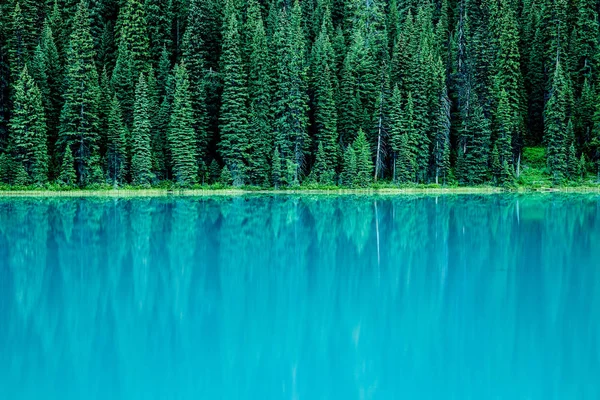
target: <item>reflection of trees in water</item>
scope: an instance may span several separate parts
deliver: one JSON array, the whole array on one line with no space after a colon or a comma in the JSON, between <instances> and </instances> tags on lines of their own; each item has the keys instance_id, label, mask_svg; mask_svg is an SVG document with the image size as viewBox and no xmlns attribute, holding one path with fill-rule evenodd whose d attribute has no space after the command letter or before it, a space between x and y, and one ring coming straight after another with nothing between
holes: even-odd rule
<instances>
[{"instance_id":1,"label":"reflection of trees in water","mask_svg":"<svg viewBox=\"0 0 600 400\"><path fill-rule=\"evenodd\" d=\"M8 322L0 338L0 351L14 365L21 365L18 375L24 378L37 365L39 382L62 376L77 376L82 386L73 390L106 391L106 386L124 396L140 397L139 388L154 382L164 388L189 388L219 396L224 389L230 398L291 396L366 397L423 387L427 394L460 398L474 391L490 398L501 392L540 398L545 390L530 383L548 380L566 385L572 398L581 398L593 384L591 376L600 359L600 277L597 248L600 238L600 201L587 196L541 198L535 196L345 197L314 196L252 197L189 199L182 198L53 200L0 200L0 271L2 320ZM7 343L30 346L32 351L11 351Z\"/></svg>"}]
</instances>

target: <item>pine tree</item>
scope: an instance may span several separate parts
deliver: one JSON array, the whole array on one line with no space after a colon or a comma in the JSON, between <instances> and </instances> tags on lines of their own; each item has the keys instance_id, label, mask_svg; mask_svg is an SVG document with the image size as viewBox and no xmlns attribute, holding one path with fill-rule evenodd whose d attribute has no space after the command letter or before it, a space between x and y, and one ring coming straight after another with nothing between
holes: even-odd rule
<instances>
[{"instance_id":1,"label":"pine tree","mask_svg":"<svg viewBox=\"0 0 600 400\"><path fill-rule=\"evenodd\" d=\"M476 95L472 95L471 103L472 105L472 112L467 119L463 121L463 135L464 144L463 155L464 159L463 164L463 174L460 179L467 184L476 185L484 183L486 179L488 160L490 149L491 128L490 123L484 114L483 109Z\"/></svg>"},{"instance_id":2,"label":"pine tree","mask_svg":"<svg viewBox=\"0 0 600 400\"><path fill-rule=\"evenodd\" d=\"M557 61L557 66L555 69L550 97L546 105L544 112L544 123L545 127L544 138L547 148L547 154L548 168L555 184L560 183L564 178L567 173L566 156L566 139L567 117L566 113L567 103L567 91L568 89L561 63Z\"/></svg>"},{"instance_id":3,"label":"pine tree","mask_svg":"<svg viewBox=\"0 0 600 400\"><path fill-rule=\"evenodd\" d=\"M444 179L447 175L449 166L446 164L450 162L445 158L450 156L444 153L449 152L449 141L451 126L451 103L448 94L448 90L446 84L446 76L441 59L439 56L436 66L437 83L434 94L438 98L433 117L435 118L434 124L433 143L433 168L436 184L440 184L440 178Z\"/></svg>"},{"instance_id":4,"label":"pine tree","mask_svg":"<svg viewBox=\"0 0 600 400\"><path fill-rule=\"evenodd\" d=\"M279 13L274 39L277 61L275 80L275 94L272 102L273 106L275 141L280 151L283 163L289 168L296 166L293 181L299 181L301 173L305 167L306 153L309 143L307 128L308 121L307 68L305 61L305 46L301 23L301 9L297 0L295 0L289 20L285 10Z\"/></svg>"},{"instance_id":5,"label":"pine tree","mask_svg":"<svg viewBox=\"0 0 600 400\"><path fill-rule=\"evenodd\" d=\"M494 80L497 103L502 105L503 109L497 111L500 115L498 123L501 131L499 134L503 139L499 149L502 164L505 161L512 166L512 158L508 153L514 150L518 154L523 141L522 137L524 132L523 111L526 107L523 103L523 80L521 72L519 45L519 35L514 6L512 0L501 0L497 18L499 19L498 48L495 65L497 70Z\"/></svg>"},{"instance_id":6,"label":"pine tree","mask_svg":"<svg viewBox=\"0 0 600 400\"><path fill-rule=\"evenodd\" d=\"M334 176L334 172L329 166L327 162L327 157L323 145L319 142L315 163L311 171L312 176L315 181L322 184L332 184Z\"/></svg>"},{"instance_id":7,"label":"pine tree","mask_svg":"<svg viewBox=\"0 0 600 400\"><path fill-rule=\"evenodd\" d=\"M147 73L149 68L150 46L147 28L146 16L144 0L126 0L126 5L121 8L121 12L119 16L119 36L118 38L119 48L124 47L130 53L132 64L132 75L134 79L138 77L140 73Z\"/></svg>"},{"instance_id":8,"label":"pine tree","mask_svg":"<svg viewBox=\"0 0 600 400\"><path fill-rule=\"evenodd\" d=\"M220 152L233 177L234 185L239 186L244 184L246 177L246 161L248 146L248 132L247 107L248 95L241 54L241 44L236 11L231 0L228 0L224 28L222 58L221 62L223 70L223 90L220 120L220 129L221 133Z\"/></svg>"},{"instance_id":9,"label":"pine tree","mask_svg":"<svg viewBox=\"0 0 600 400\"><path fill-rule=\"evenodd\" d=\"M358 185L364 187L368 186L372 182L373 166L373 162L372 162L370 146L363 131L359 130L357 137L353 144L353 147L356 154L356 177Z\"/></svg>"},{"instance_id":10,"label":"pine tree","mask_svg":"<svg viewBox=\"0 0 600 400\"><path fill-rule=\"evenodd\" d=\"M587 164L585 154L582 153L577 166L578 175L580 179L584 179L587 172Z\"/></svg>"},{"instance_id":11,"label":"pine tree","mask_svg":"<svg viewBox=\"0 0 600 400\"><path fill-rule=\"evenodd\" d=\"M43 101L44 105L48 131L49 144L53 145L57 142L59 134L60 116L61 106L63 101L61 96L62 92L63 78L63 71L62 66L52 30L50 26L50 22L48 19L44 25L40 41L41 49L44 55L44 60L46 68L46 73L48 93L48 97ZM59 164L57 155L53 155L52 160L53 167L58 169ZM51 153L54 153L54 149L51 149Z\"/></svg>"},{"instance_id":12,"label":"pine tree","mask_svg":"<svg viewBox=\"0 0 600 400\"><path fill-rule=\"evenodd\" d=\"M171 34L173 19L173 0L145 0L146 14L146 19L149 41L151 60L160 60L163 49L167 48L171 49L173 44ZM190 4L190 9L193 7Z\"/></svg>"},{"instance_id":13,"label":"pine tree","mask_svg":"<svg viewBox=\"0 0 600 400\"><path fill-rule=\"evenodd\" d=\"M193 125L193 112L189 87L190 85L185 64L183 63L175 67L175 86L168 138L169 147L174 180L181 186L188 186L196 182L198 172L196 152L197 147Z\"/></svg>"},{"instance_id":14,"label":"pine tree","mask_svg":"<svg viewBox=\"0 0 600 400\"><path fill-rule=\"evenodd\" d=\"M225 186L230 186L232 185L234 181L233 176L227 165L225 165L222 170L219 179L221 184Z\"/></svg>"},{"instance_id":15,"label":"pine tree","mask_svg":"<svg viewBox=\"0 0 600 400\"><path fill-rule=\"evenodd\" d=\"M499 152L497 144L495 144L492 151L490 156L491 160L490 165L491 163L491 171L494 177L494 179L498 184L502 182L501 179L502 174L503 170L502 164L500 160Z\"/></svg>"},{"instance_id":16,"label":"pine tree","mask_svg":"<svg viewBox=\"0 0 600 400\"><path fill-rule=\"evenodd\" d=\"M28 177L28 181L32 181L39 184L44 183L48 180L48 164L46 123L40 90L29 73L25 66L20 76L14 87L13 115L9 124L10 136L15 159L23 168Z\"/></svg>"},{"instance_id":17,"label":"pine tree","mask_svg":"<svg viewBox=\"0 0 600 400\"><path fill-rule=\"evenodd\" d=\"M30 44L27 26L31 26L32 21L27 21L21 10L20 3L17 1L14 8L11 19L11 28L9 33L8 48L8 54L10 69L15 73L22 70L29 58L29 54L28 48Z\"/></svg>"},{"instance_id":18,"label":"pine tree","mask_svg":"<svg viewBox=\"0 0 600 400\"><path fill-rule=\"evenodd\" d=\"M137 185L147 185L151 183L152 179L151 141L150 132L151 128L149 110L148 89L144 75L140 74L136 90L136 97L134 111L133 129L131 134L132 142L132 162L131 166L132 178L133 183Z\"/></svg>"},{"instance_id":19,"label":"pine tree","mask_svg":"<svg viewBox=\"0 0 600 400\"><path fill-rule=\"evenodd\" d=\"M67 53L64 98L65 102L61 112L60 121L60 136L59 147L64 152L64 148L69 148L75 160L79 183L84 186L91 179L92 157L97 152L98 126L98 99L99 93L98 76L94 59L95 55L90 29L88 10L84 1L79 4L74 20L69 49Z\"/></svg>"},{"instance_id":20,"label":"pine tree","mask_svg":"<svg viewBox=\"0 0 600 400\"><path fill-rule=\"evenodd\" d=\"M251 95L249 104L248 151L248 177L253 184L264 184L269 182L269 166L268 162L270 150L273 146L270 106L271 100L271 82L269 56L267 39L263 22L260 12L259 3L255 0L249 0L248 15L245 29L249 37L247 42L248 64L248 91Z\"/></svg>"},{"instance_id":21,"label":"pine tree","mask_svg":"<svg viewBox=\"0 0 600 400\"><path fill-rule=\"evenodd\" d=\"M106 156L108 177L113 186L117 186L124 182L127 158L126 149L126 131L123 124L122 113L120 104L115 94L110 103L110 112L108 115L107 140L107 151Z\"/></svg>"},{"instance_id":22,"label":"pine tree","mask_svg":"<svg viewBox=\"0 0 600 400\"><path fill-rule=\"evenodd\" d=\"M205 76L205 45L202 36L202 16L199 4L199 0L193 0L189 6L187 25L182 44L183 50L183 56L190 79L190 93L192 101L192 105L194 122L194 129L196 137L198 161L201 169L205 170L205 162L207 161L208 131L208 118L206 104L206 92L204 80Z\"/></svg>"},{"instance_id":23,"label":"pine tree","mask_svg":"<svg viewBox=\"0 0 600 400\"><path fill-rule=\"evenodd\" d=\"M282 169L282 162L279 149L276 146L272 160L272 171L271 173L273 186L277 189L281 186L283 182Z\"/></svg>"},{"instance_id":24,"label":"pine tree","mask_svg":"<svg viewBox=\"0 0 600 400\"><path fill-rule=\"evenodd\" d=\"M393 90L392 94L390 112L390 146L393 153L392 159L393 165L392 181L397 182L397 169L400 151L402 150L402 139L404 131L403 120L404 113L402 106L403 99L402 98L397 83Z\"/></svg>"},{"instance_id":25,"label":"pine tree","mask_svg":"<svg viewBox=\"0 0 600 400\"><path fill-rule=\"evenodd\" d=\"M353 146L348 146L344 154L344 163L342 171L342 185L349 187L353 187L357 182L357 162L356 153Z\"/></svg>"},{"instance_id":26,"label":"pine tree","mask_svg":"<svg viewBox=\"0 0 600 400\"><path fill-rule=\"evenodd\" d=\"M333 169L337 168L338 148L337 144L338 140L337 125L337 110L334 96L337 85L335 73L332 69L334 66L333 49L331 45L327 31L327 25L325 19L317 40L313 48L313 66L312 70L313 76L314 105L315 135L317 141L323 148L327 169Z\"/></svg>"},{"instance_id":27,"label":"pine tree","mask_svg":"<svg viewBox=\"0 0 600 400\"><path fill-rule=\"evenodd\" d=\"M220 175L221 169L216 159L213 159L209 167L209 180L211 184L217 183Z\"/></svg>"},{"instance_id":28,"label":"pine tree","mask_svg":"<svg viewBox=\"0 0 600 400\"><path fill-rule=\"evenodd\" d=\"M71 186L75 186L77 183L77 177L74 165L75 161L71 149L67 146L64 153L60 170L58 181L66 185Z\"/></svg>"},{"instance_id":29,"label":"pine tree","mask_svg":"<svg viewBox=\"0 0 600 400\"><path fill-rule=\"evenodd\" d=\"M133 118L133 109L135 98L135 86L133 60L132 56L126 45L126 42L122 41L118 48L118 55L111 79L111 84L121 105L126 125L131 125Z\"/></svg>"}]
</instances>

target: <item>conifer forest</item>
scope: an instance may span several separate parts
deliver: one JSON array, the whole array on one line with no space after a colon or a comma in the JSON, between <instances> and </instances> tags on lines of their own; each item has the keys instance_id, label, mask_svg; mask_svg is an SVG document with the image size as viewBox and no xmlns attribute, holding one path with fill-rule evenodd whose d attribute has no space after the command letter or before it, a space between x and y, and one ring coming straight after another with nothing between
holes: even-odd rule
<instances>
[{"instance_id":1,"label":"conifer forest","mask_svg":"<svg viewBox=\"0 0 600 400\"><path fill-rule=\"evenodd\" d=\"M535 160L543 175L555 185L600 179L600 31L598 23L599 0L4 0L0 1L0 184L5 187L57 185L79 187L154 186L166 182L183 187L212 184L284 188L308 183L364 188L379 182L402 185L414 184L514 186Z\"/></svg>"}]
</instances>

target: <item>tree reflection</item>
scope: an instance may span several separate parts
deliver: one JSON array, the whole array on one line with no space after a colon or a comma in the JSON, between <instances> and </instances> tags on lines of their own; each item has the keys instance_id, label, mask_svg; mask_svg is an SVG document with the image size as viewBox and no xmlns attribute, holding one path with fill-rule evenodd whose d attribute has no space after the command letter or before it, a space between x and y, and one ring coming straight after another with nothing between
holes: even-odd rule
<instances>
[{"instance_id":1,"label":"tree reflection","mask_svg":"<svg viewBox=\"0 0 600 400\"><path fill-rule=\"evenodd\" d=\"M209 398L394 398L397 393L424 398L592 398L600 396L595 380L600 370L600 275L596 248L600 240L600 202L596 196L574 195L415 196L289 196L202 197L196 198L86 199L0 199L0 361L0 398L191 398L200 393Z\"/></svg>"}]
</instances>

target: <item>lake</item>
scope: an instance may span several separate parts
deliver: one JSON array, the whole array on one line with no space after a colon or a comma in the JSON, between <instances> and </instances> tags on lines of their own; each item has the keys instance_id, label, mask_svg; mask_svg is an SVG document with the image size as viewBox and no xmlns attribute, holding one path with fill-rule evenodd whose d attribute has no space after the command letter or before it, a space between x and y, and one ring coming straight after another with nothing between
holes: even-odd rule
<instances>
[{"instance_id":1,"label":"lake","mask_svg":"<svg viewBox=\"0 0 600 400\"><path fill-rule=\"evenodd\" d=\"M0 399L11 399L528 399L600 399L600 195L539 194L535 195L351 196L265 195L232 197L74 198L0 198Z\"/></svg>"}]
</instances>

